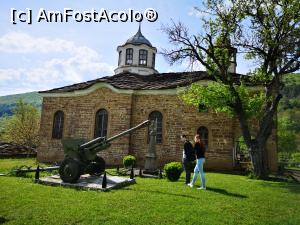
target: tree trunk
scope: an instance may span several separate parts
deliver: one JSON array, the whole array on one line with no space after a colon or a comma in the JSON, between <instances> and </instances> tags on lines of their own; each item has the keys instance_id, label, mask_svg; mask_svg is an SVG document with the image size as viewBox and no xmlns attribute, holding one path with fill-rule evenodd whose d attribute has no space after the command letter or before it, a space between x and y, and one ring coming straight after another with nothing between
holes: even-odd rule
<instances>
[{"instance_id":1,"label":"tree trunk","mask_svg":"<svg viewBox=\"0 0 300 225\"><path fill-rule=\"evenodd\" d=\"M268 172L265 165L265 161L264 152L265 150L263 146L265 145L261 143L259 144L256 140L252 140L251 143L250 148L249 150L251 159L253 166L253 174L258 178L263 178L267 177L268 173Z\"/></svg>"}]
</instances>

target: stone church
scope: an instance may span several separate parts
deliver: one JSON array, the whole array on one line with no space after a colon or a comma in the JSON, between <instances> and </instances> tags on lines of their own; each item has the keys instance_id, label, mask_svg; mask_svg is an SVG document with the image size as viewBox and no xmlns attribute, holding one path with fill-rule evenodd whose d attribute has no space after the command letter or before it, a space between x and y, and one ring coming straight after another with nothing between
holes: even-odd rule
<instances>
[{"instance_id":1,"label":"stone church","mask_svg":"<svg viewBox=\"0 0 300 225\"><path fill-rule=\"evenodd\" d=\"M224 114L217 114L208 109L198 108L186 105L178 98L178 90L188 86L195 82L205 85L210 79L206 71L159 73L155 68L157 49L144 37L139 27L138 32L123 44L117 47L118 55L118 65L114 75L41 92L43 100L40 130L40 145L38 151L38 160L45 162L61 161L64 156L61 140L66 137L78 137L90 140L96 137L103 136L110 137L138 124L148 119L157 120L156 150L158 163L162 166L169 161L181 161L182 153L182 144L179 138L180 134L187 134L191 141L196 133L200 134L207 147L206 155L207 159L205 167L212 170L227 171L233 170L237 164L236 143L241 135L237 118L231 118ZM105 160L107 165L121 165L123 157L129 154L136 156L139 166L144 166L145 156L148 150L148 129L144 128L114 141L110 148L100 153ZM274 131L268 142L266 155L269 169L274 172L277 167L277 146L276 131ZM236 62L233 58L231 68L237 78L242 75L235 73Z\"/></svg>"}]
</instances>

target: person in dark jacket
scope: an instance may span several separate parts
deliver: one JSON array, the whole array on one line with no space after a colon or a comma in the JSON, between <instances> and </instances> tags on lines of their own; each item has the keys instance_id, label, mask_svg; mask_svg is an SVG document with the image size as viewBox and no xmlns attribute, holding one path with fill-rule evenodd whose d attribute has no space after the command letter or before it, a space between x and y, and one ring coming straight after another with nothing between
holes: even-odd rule
<instances>
[{"instance_id":1,"label":"person in dark jacket","mask_svg":"<svg viewBox=\"0 0 300 225\"><path fill-rule=\"evenodd\" d=\"M184 143L183 150L183 154L182 161L184 169L186 174L185 179L185 184L189 184L190 182L192 167L193 161L196 159L195 156L194 150L192 145L190 141L188 140L186 135L181 135L180 138L183 143Z\"/></svg>"},{"instance_id":2,"label":"person in dark jacket","mask_svg":"<svg viewBox=\"0 0 300 225\"><path fill-rule=\"evenodd\" d=\"M203 169L203 166L205 162L205 147L204 142L203 144L200 137L201 136L197 134L195 137L195 143L194 148L196 156L196 165L194 169L194 175L191 183L187 184L191 187L193 187L195 182L197 178L198 173L200 174L201 182L202 182L202 186L197 189L206 189L206 184L205 177Z\"/></svg>"}]
</instances>

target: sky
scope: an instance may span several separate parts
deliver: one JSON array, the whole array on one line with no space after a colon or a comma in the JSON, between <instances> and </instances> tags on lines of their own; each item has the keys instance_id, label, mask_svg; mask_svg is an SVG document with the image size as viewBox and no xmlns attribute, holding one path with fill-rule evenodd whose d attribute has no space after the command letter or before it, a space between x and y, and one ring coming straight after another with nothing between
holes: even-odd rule
<instances>
[{"instance_id":1,"label":"sky","mask_svg":"<svg viewBox=\"0 0 300 225\"><path fill-rule=\"evenodd\" d=\"M152 8L158 13L158 19L154 22L143 20L141 25L143 35L160 51L171 46L168 42L167 36L161 30L162 25L170 24L171 20L183 22L189 29L191 33L196 33L202 30L199 15L194 11L194 6L201 6L201 0L188 0L182 1L176 0L141 0L137 1L129 0L112 0L108 1L100 0L87 0L83 1L75 0L28 0L24 1L16 0L0 0L0 96L21 93L46 90L98 78L104 76L110 76L114 74L113 70L117 67L118 59L116 48L136 33L139 26L139 22L109 22L103 21L99 23L95 22L75 22L71 20L66 23L49 23L36 21L39 10L43 8L47 11L59 11L63 12L64 8L69 8L75 11L88 11L94 9L98 11L102 8L108 11L125 11L132 10L143 12L148 8ZM162 55L158 54L156 60L156 69L160 72L177 72L189 70L187 63L169 65ZM12 24L11 19L11 12L14 8L18 13L27 9L32 9L33 20L32 24L22 23ZM238 55L237 73L247 73L251 66Z\"/></svg>"}]
</instances>

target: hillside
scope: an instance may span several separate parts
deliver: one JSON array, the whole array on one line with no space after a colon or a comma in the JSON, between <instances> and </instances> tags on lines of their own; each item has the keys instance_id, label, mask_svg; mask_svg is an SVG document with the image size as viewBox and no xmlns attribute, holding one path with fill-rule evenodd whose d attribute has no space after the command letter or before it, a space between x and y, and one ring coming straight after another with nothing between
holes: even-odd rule
<instances>
[{"instance_id":1,"label":"hillside","mask_svg":"<svg viewBox=\"0 0 300 225\"><path fill-rule=\"evenodd\" d=\"M0 96L0 117L4 115L4 114L11 115L12 115L12 109L15 107L16 103L19 99L23 99L24 102L30 103L34 105L38 108L40 109L41 107L42 102L42 98L40 94L36 92L31 92L27 93L19 94L14 95Z\"/></svg>"},{"instance_id":2,"label":"hillside","mask_svg":"<svg viewBox=\"0 0 300 225\"><path fill-rule=\"evenodd\" d=\"M283 112L288 110L289 111L293 109L298 110L300 110L300 74L291 74L285 77L285 86L283 90L283 97L280 103L279 112L283 113Z\"/></svg>"},{"instance_id":3,"label":"hillside","mask_svg":"<svg viewBox=\"0 0 300 225\"><path fill-rule=\"evenodd\" d=\"M279 140L278 144L278 148L279 152L286 153L300 152L300 74L290 74L284 78L285 80L285 85L283 91L283 97L279 105L278 112L278 140ZM279 157L284 158L288 155L284 154Z\"/></svg>"}]
</instances>

